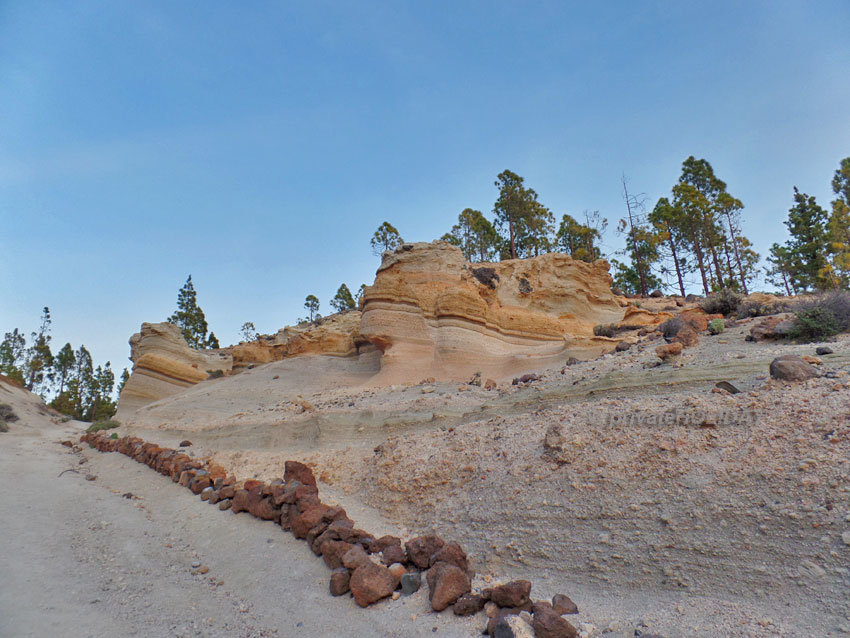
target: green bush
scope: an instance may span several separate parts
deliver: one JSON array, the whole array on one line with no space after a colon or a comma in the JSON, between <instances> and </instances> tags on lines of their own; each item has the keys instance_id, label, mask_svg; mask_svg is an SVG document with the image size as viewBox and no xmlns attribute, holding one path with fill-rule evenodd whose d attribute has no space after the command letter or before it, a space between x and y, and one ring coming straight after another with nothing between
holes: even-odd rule
<instances>
[{"instance_id":1,"label":"green bush","mask_svg":"<svg viewBox=\"0 0 850 638\"><path fill-rule=\"evenodd\" d=\"M828 339L840 333L850 332L850 291L837 291L824 294L812 299L800 302L794 310L796 316L789 337L802 342L808 342Z\"/></svg>"},{"instance_id":2,"label":"green bush","mask_svg":"<svg viewBox=\"0 0 850 638\"><path fill-rule=\"evenodd\" d=\"M772 303L760 303L756 301L744 301L738 308L737 315L737 319L766 316L786 312L790 309L790 304L786 301L778 300Z\"/></svg>"},{"instance_id":3,"label":"green bush","mask_svg":"<svg viewBox=\"0 0 850 638\"><path fill-rule=\"evenodd\" d=\"M610 337L608 338L614 337L617 331L616 324L601 324L595 326L593 330L594 335L597 336Z\"/></svg>"},{"instance_id":4,"label":"green bush","mask_svg":"<svg viewBox=\"0 0 850 638\"><path fill-rule=\"evenodd\" d=\"M721 290L721 291L713 293L708 296L700 302L700 307L708 314L720 314L727 316L734 314L738 309L742 301L742 296L734 291L728 290Z\"/></svg>"},{"instance_id":5,"label":"green bush","mask_svg":"<svg viewBox=\"0 0 850 638\"><path fill-rule=\"evenodd\" d=\"M831 309L820 306L813 306L797 311L794 323L789 333L789 338L802 342L822 341L840 333L840 328L839 320Z\"/></svg>"},{"instance_id":6,"label":"green bush","mask_svg":"<svg viewBox=\"0 0 850 638\"><path fill-rule=\"evenodd\" d=\"M117 433L112 433L109 438L117 441L118 437Z\"/></svg>"},{"instance_id":7,"label":"green bush","mask_svg":"<svg viewBox=\"0 0 850 638\"><path fill-rule=\"evenodd\" d=\"M710 321L708 325L708 329L709 333L713 335L717 335L723 332L725 328L725 323L723 319L718 318Z\"/></svg>"},{"instance_id":8,"label":"green bush","mask_svg":"<svg viewBox=\"0 0 850 638\"><path fill-rule=\"evenodd\" d=\"M111 429L118 428L121 424L117 421L113 419L107 419L94 422L88 427L86 431L90 433Z\"/></svg>"}]
</instances>

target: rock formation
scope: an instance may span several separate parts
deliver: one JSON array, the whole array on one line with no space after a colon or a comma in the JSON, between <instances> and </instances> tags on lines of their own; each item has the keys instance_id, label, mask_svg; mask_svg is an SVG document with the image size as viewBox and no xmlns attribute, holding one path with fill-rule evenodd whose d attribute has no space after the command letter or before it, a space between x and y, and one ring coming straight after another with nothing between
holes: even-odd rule
<instances>
[{"instance_id":1,"label":"rock formation","mask_svg":"<svg viewBox=\"0 0 850 638\"><path fill-rule=\"evenodd\" d=\"M133 370L119 397L118 419L122 413L134 411L147 404L169 396L208 378L209 374L216 371L229 372L234 364L230 354L218 350L204 351L194 350L187 345L178 327L167 322L157 323L143 323L140 332L133 335L129 340Z\"/></svg>"},{"instance_id":2,"label":"rock formation","mask_svg":"<svg viewBox=\"0 0 850 638\"><path fill-rule=\"evenodd\" d=\"M621 322L627 314L622 300L612 293L608 262L601 260L591 263L575 260L564 254L552 253L533 258L486 264L468 264L459 249L445 242L406 244L393 253L385 253L374 284L365 290L360 335L382 350L380 382L414 381L426 377L462 379L480 370L484 376L500 377L554 362L570 355L585 359L614 348L615 341L593 335L594 325ZM640 326L658 322L656 315L629 309L628 323Z\"/></svg>"}]
</instances>

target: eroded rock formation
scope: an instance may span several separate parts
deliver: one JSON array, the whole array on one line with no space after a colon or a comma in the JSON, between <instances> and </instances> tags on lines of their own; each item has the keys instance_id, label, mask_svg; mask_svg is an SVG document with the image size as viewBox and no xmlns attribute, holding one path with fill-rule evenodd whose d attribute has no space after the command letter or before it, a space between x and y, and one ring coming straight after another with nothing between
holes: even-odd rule
<instances>
[{"instance_id":1,"label":"eroded rock formation","mask_svg":"<svg viewBox=\"0 0 850 638\"><path fill-rule=\"evenodd\" d=\"M410 381L430 376L459 379L479 371L486 376L500 377L559 360L567 353L584 359L614 348L611 340L593 335L594 325L621 322L626 314L623 301L612 293L607 261L590 263L574 260L565 254L552 253L529 259L486 264L468 264L459 249L445 242L407 244L392 253L386 253L373 285L365 291L360 334L383 352L379 382ZM658 322L654 314L631 311L628 319L638 326Z\"/></svg>"},{"instance_id":2,"label":"eroded rock formation","mask_svg":"<svg viewBox=\"0 0 850 638\"><path fill-rule=\"evenodd\" d=\"M205 351L194 350L187 345L178 327L167 322L157 323L143 323L140 332L133 335L129 340L133 370L119 397L118 419L122 413L134 411L147 404L172 395L205 379L215 371L228 372L232 369L233 361L229 353L217 350Z\"/></svg>"}]
</instances>

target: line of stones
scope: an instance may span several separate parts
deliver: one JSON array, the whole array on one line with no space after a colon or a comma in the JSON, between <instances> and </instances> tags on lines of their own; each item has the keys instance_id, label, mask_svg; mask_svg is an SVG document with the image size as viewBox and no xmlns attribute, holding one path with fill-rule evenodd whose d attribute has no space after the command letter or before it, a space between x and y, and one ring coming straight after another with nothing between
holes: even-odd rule
<instances>
[{"instance_id":1,"label":"line of stones","mask_svg":"<svg viewBox=\"0 0 850 638\"><path fill-rule=\"evenodd\" d=\"M285 461L283 478L266 482L252 479L239 481L217 464L194 458L181 451L163 447L136 437L113 438L103 431L83 434L80 440L103 452L120 452L170 478L220 509L249 513L259 519L273 521L298 538L306 541L316 555L321 556L331 572L329 587L331 595L339 596L350 592L359 606L366 607L384 598L411 594L419 589L423 570L429 587L429 600L433 610L439 612L451 606L455 615L468 617L485 609L488 619L484 634L503 637L534 635L538 638L574 638L578 632L562 615L579 613L576 605L566 595L558 594L550 601L530 601L531 582L518 580L473 593L470 582L474 574L460 545L433 535L418 536L404 543L397 537L389 535L378 538L356 527L343 508L320 502L315 476L309 467L297 461Z\"/></svg>"}]
</instances>

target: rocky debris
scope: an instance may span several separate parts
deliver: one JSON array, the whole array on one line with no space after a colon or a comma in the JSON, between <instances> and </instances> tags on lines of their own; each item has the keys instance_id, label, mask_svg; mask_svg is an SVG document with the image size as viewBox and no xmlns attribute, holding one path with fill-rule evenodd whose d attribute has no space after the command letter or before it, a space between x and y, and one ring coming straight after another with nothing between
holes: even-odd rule
<instances>
[{"instance_id":1,"label":"rocky debris","mask_svg":"<svg viewBox=\"0 0 850 638\"><path fill-rule=\"evenodd\" d=\"M820 346L816 348L816 354L819 356L823 356L831 354L835 353L834 352L830 347L826 346Z\"/></svg>"},{"instance_id":2,"label":"rocky debris","mask_svg":"<svg viewBox=\"0 0 850 638\"><path fill-rule=\"evenodd\" d=\"M410 561L417 567L424 570L430 566L430 557L435 554L443 547L445 543L439 536L433 535L425 535L413 538L407 541L406 545L407 554Z\"/></svg>"},{"instance_id":3,"label":"rocky debris","mask_svg":"<svg viewBox=\"0 0 850 638\"><path fill-rule=\"evenodd\" d=\"M631 346L630 342L625 341L621 341L616 345L615 350L615 352L624 352L629 350Z\"/></svg>"},{"instance_id":4,"label":"rocky debris","mask_svg":"<svg viewBox=\"0 0 850 638\"><path fill-rule=\"evenodd\" d=\"M192 446L192 442L188 440L184 440L179 443L179 447L183 448L186 447Z\"/></svg>"},{"instance_id":5,"label":"rocky debris","mask_svg":"<svg viewBox=\"0 0 850 638\"><path fill-rule=\"evenodd\" d=\"M390 535L386 535L374 540L369 544L368 549L370 553L376 554L384 552L388 548L395 545L401 547L402 542L400 538ZM406 561L398 561L402 563Z\"/></svg>"},{"instance_id":6,"label":"rocky debris","mask_svg":"<svg viewBox=\"0 0 850 638\"><path fill-rule=\"evenodd\" d=\"M663 297L663 295L662 291L658 290L654 290L648 295L652 298L659 298Z\"/></svg>"},{"instance_id":7,"label":"rocky debris","mask_svg":"<svg viewBox=\"0 0 850 638\"><path fill-rule=\"evenodd\" d=\"M402 548L400 544L387 546L381 553L382 555L382 562L387 565L390 565L394 563L407 563L407 557L405 552Z\"/></svg>"},{"instance_id":8,"label":"rocky debris","mask_svg":"<svg viewBox=\"0 0 850 638\"><path fill-rule=\"evenodd\" d=\"M285 461L284 482L287 483L293 479L304 485L316 487L317 485L316 480L311 469L306 465L297 461Z\"/></svg>"},{"instance_id":9,"label":"rocky debris","mask_svg":"<svg viewBox=\"0 0 850 638\"><path fill-rule=\"evenodd\" d=\"M399 579L387 568L368 561L355 569L352 574L349 585L355 600L360 607L365 607L391 595L399 583Z\"/></svg>"},{"instance_id":10,"label":"rocky debris","mask_svg":"<svg viewBox=\"0 0 850 638\"><path fill-rule=\"evenodd\" d=\"M571 598L563 594L555 594L552 599L552 606L559 615L565 615L578 614L579 612L577 605Z\"/></svg>"},{"instance_id":11,"label":"rocky debris","mask_svg":"<svg viewBox=\"0 0 850 638\"><path fill-rule=\"evenodd\" d=\"M495 616L490 618L484 633L494 638L534 638L533 628L517 614L500 612Z\"/></svg>"},{"instance_id":12,"label":"rocky debris","mask_svg":"<svg viewBox=\"0 0 850 638\"><path fill-rule=\"evenodd\" d=\"M799 356L795 355L784 355L774 359L769 366L770 376L775 379L786 381L803 381L815 378L819 376L818 371L809 363Z\"/></svg>"},{"instance_id":13,"label":"rocky debris","mask_svg":"<svg viewBox=\"0 0 850 638\"><path fill-rule=\"evenodd\" d=\"M401 563L392 563L388 568L400 581L402 577L407 573L405 566Z\"/></svg>"},{"instance_id":14,"label":"rocky debris","mask_svg":"<svg viewBox=\"0 0 850 638\"><path fill-rule=\"evenodd\" d=\"M750 328L749 340L754 341L781 339L788 337L794 324L795 316L791 313L782 313L780 314L764 317Z\"/></svg>"},{"instance_id":15,"label":"rocky debris","mask_svg":"<svg viewBox=\"0 0 850 638\"><path fill-rule=\"evenodd\" d=\"M492 379L488 378L485 382L483 386L485 390L490 391L495 390L498 386L497 382Z\"/></svg>"},{"instance_id":16,"label":"rocky debris","mask_svg":"<svg viewBox=\"0 0 850 638\"><path fill-rule=\"evenodd\" d=\"M540 378L537 374L529 373L530 374L525 374L512 380L512 385L527 384L535 382L540 380Z\"/></svg>"},{"instance_id":17,"label":"rocky debris","mask_svg":"<svg viewBox=\"0 0 850 638\"><path fill-rule=\"evenodd\" d=\"M481 372L477 371L473 376L467 383L467 385L480 387L482 384L481 376Z\"/></svg>"},{"instance_id":18,"label":"rocky debris","mask_svg":"<svg viewBox=\"0 0 850 638\"><path fill-rule=\"evenodd\" d=\"M366 551L362 546L358 544L351 547L342 557L342 562L345 567L353 570L367 563L371 562Z\"/></svg>"},{"instance_id":19,"label":"rocky debris","mask_svg":"<svg viewBox=\"0 0 850 638\"><path fill-rule=\"evenodd\" d=\"M467 556L458 543L454 542L448 542L430 557L429 564L432 566L441 561L455 565L465 572L469 571Z\"/></svg>"},{"instance_id":20,"label":"rocky debris","mask_svg":"<svg viewBox=\"0 0 850 638\"><path fill-rule=\"evenodd\" d=\"M344 541L334 540L328 540L321 544L321 553L324 561L330 570L335 570L343 567L343 556L354 547L353 545Z\"/></svg>"},{"instance_id":21,"label":"rocky debris","mask_svg":"<svg viewBox=\"0 0 850 638\"><path fill-rule=\"evenodd\" d=\"M673 340L673 343L680 343L684 347L691 347L697 345L699 339L696 330L686 323L677 333Z\"/></svg>"},{"instance_id":22,"label":"rocky debris","mask_svg":"<svg viewBox=\"0 0 850 638\"><path fill-rule=\"evenodd\" d=\"M731 394L737 394L741 392L737 387L730 383L726 381L721 381L716 383L714 387L718 389L722 390Z\"/></svg>"},{"instance_id":23,"label":"rocky debris","mask_svg":"<svg viewBox=\"0 0 850 638\"><path fill-rule=\"evenodd\" d=\"M680 342L672 342L674 343L666 344L656 347L655 352L658 357L663 361L667 361L676 356L680 355L683 349L683 344Z\"/></svg>"},{"instance_id":24,"label":"rocky debris","mask_svg":"<svg viewBox=\"0 0 850 638\"><path fill-rule=\"evenodd\" d=\"M530 600L531 582L526 580L516 580L508 583L484 590L483 595L502 608L512 608L521 607L527 605Z\"/></svg>"},{"instance_id":25,"label":"rocky debris","mask_svg":"<svg viewBox=\"0 0 850 638\"><path fill-rule=\"evenodd\" d=\"M461 596L453 605L453 613L458 616L468 616L476 614L483 609L485 604L487 601L483 596L470 593L468 593Z\"/></svg>"},{"instance_id":26,"label":"rocky debris","mask_svg":"<svg viewBox=\"0 0 850 638\"><path fill-rule=\"evenodd\" d=\"M545 453L552 455L555 455L560 452L563 452L566 441L563 431L563 426L559 423L552 423L548 428L544 438L543 444Z\"/></svg>"},{"instance_id":27,"label":"rocky debris","mask_svg":"<svg viewBox=\"0 0 850 638\"><path fill-rule=\"evenodd\" d=\"M421 574L418 572L409 572L401 576L401 584L402 594L407 595L411 595L420 589L421 585Z\"/></svg>"},{"instance_id":28,"label":"rocky debris","mask_svg":"<svg viewBox=\"0 0 850 638\"><path fill-rule=\"evenodd\" d=\"M434 564L427 572L427 580L429 587L429 600L434 611L441 611L454 604L460 596L471 591L471 583L467 574L461 569L455 565L441 561Z\"/></svg>"},{"instance_id":29,"label":"rocky debris","mask_svg":"<svg viewBox=\"0 0 850 638\"><path fill-rule=\"evenodd\" d=\"M578 632L575 627L558 613L548 601L535 602L532 609L533 613L532 627L536 638L575 638Z\"/></svg>"},{"instance_id":30,"label":"rocky debris","mask_svg":"<svg viewBox=\"0 0 850 638\"><path fill-rule=\"evenodd\" d=\"M330 578L329 587L331 595L336 596L341 596L350 591L350 584L351 572L345 568L338 568L333 570Z\"/></svg>"}]
</instances>

